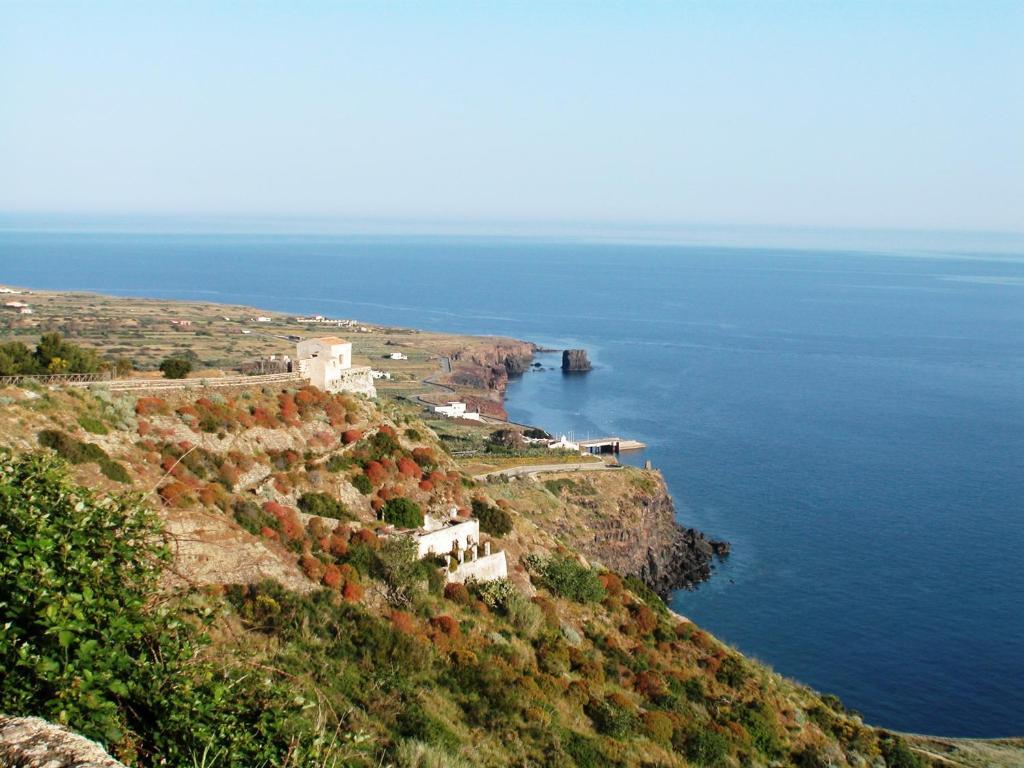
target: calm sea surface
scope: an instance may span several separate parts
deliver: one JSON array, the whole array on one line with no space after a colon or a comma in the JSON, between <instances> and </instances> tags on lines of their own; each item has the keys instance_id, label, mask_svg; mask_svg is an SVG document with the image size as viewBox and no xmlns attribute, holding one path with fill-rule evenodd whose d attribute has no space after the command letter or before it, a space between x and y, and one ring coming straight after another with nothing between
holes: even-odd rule
<instances>
[{"instance_id":1,"label":"calm sea surface","mask_svg":"<svg viewBox=\"0 0 1024 768\"><path fill-rule=\"evenodd\" d=\"M911 731L974 736L1024 735L1024 253L947 253L906 257L844 251L609 245L498 240L270 236L40 234L0 233L0 282L50 289L86 289L116 294L219 301L457 332L504 334L556 347L585 346L596 366L587 376L563 377L557 369L525 374L509 391L512 417L579 436L617 433L649 443L647 454L669 479L682 522L733 542L733 555L698 592L676 594L672 606L746 652L819 690L836 693L874 724Z\"/></svg>"}]
</instances>

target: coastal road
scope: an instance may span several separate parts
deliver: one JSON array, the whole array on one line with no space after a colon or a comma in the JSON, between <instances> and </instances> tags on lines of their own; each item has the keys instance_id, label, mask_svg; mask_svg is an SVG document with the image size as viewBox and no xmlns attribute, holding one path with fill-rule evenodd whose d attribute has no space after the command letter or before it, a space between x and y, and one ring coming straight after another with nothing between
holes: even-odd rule
<instances>
[{"instance_id":1,"label":"coastal road","mask_svg":"<svg viewBox=\"0 0 1024 768\"><path fill-rule=\"evenodd\" d=\"M512 478L537 475L547 473L586 471L615 471L623 469L623 465L612 465L601 462L581 462L577 463L545 464L533 464L521 465L499 470L495 470L485 473L474 475L474 479L485 480L501 476Z\"/></svg>"}]
</instances>

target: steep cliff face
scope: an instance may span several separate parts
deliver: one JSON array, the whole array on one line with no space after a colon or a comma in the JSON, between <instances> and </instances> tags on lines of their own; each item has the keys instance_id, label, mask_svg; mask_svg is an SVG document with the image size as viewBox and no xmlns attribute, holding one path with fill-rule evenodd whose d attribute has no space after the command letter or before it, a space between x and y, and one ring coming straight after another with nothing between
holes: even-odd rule
<instances>
[{"instance_id":1,"label":"steep cliff face","mask_svg":"<svg viewBox=\"0 0 1024 768\"><path fill-rule=\"evenodd\" d=\"M451 373L440 380L453 386L479 390L481 394L474 400L474 404L485 414L505 418L503 398L510 377L522 374L528 368L536 347L532 343L506 339L494 339L451 354Z\"/></svg>"},{"instance_id":2,"label":"steep cliff face","mask_svg":"<svg viewBox=\"0 0 1024 768\"><path fill-rule=\"evenodd\" d=\"M714 557L728 554L728 544L708 538L696 529L682 527L676 522L674 504L660 473L628 468L613 472L571 473L544 476L544 481L539 487L556 496L560 503L558 514L537 519L561 540L571 544L587 557L621 573L638 577L662 596L676 589L693 587L710 576Z\"/></svg>"}]
</instances>

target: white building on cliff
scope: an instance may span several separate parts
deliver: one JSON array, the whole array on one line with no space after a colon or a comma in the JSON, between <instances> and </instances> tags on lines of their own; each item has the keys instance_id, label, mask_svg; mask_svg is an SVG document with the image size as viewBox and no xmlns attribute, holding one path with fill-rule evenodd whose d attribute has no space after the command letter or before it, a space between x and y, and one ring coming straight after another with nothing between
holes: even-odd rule
<instances>
[{"instance_id":1,"label":"white building on cliff","mask_svg":"<svg viewBox=\"0 0 1024 768\"><path fill-rule=\"evenodd\" d=\"M298 372L309 381L311 385L328 392L350 392L367 395L372 398L377 396L371 369L366 366L352 366L352 344L333 335L302 340L296 345L296 362Z\"/></svg>"}]
</instances>

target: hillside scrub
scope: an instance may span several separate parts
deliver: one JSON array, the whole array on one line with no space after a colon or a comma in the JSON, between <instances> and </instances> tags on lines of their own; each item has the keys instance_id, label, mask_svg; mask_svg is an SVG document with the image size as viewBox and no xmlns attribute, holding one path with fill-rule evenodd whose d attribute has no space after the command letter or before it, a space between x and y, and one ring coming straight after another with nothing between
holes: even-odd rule
<instances>
[{"instance_id":1,"label":"hillside scrub","mask_svg":"<svg viewBox=\"0 0 1024 768\"><path fill-rule=\"evenodd\" d=\"M287 689L228 667L220 667L202 660L201 649L208 641L200 626L209 614L187 619L188 610L157 600L157 580L168 559L154 515L134 497L98 497L69 481L61 461L44 455L15 456L0 451L0 583L4 623L0 628L0 658L5 674L0 690L0 710L10 715L41 716L65 725L104 744L116 757L134 766L189 766L211 746L236 767L278 760L291 749L306 749L313 742L309 727L294 718L301 710Z\"/></svg>"},{"instance_id":2,"label":"hillside scrub","mask_svg":"<svg viewBox=\"0 0 1024 768\"><path fill-rule=\"evenodd\" d=\"M554 534L533 528L540 515L565 521L572 488L557 497L537 483L537 506L495 497L506 489L477 485L445 454L431 430L393 413L396 431L372 404L322 393L268 388L231 395L128 398L131 426L107 417L92 394L53 394L45 412L21 411L58 451L86 456L85 466L65 466L52 454L31 457L55 468L63 488L51 494L18 479L0 482L0 505L54 508L53 520L17 511L13 519L36 528L8 539L7 518L0 518L0 609L16 594L18 644L57 663L21 669L14 654L0 659L18 674L19 701L0 700L3 711L52 717L103 740L131 765L184 767L207 766L403 765L402 760L433 760L437 765L654 767L738 766L910 766L906 745L865 725L835 699L820 697L756 665L674 614L640 581L590 566ZM510 578L487 583L445 584L446 573L437 558L418 560L414 541L383 529L378 519L388 509L459 510L461 515L502 512L515 519L515 533L506 535ZM69 472L92 483L96 450L116 452L139 489L160 488L151 504L170 526L183 519L221 528L215 539L195 545L198 559L241 551L246 562L275 562L292 590L243 571L236 585L220 571L181 585L182 593L157 592L156 579L168 563L153 514L131 499L93 497L63 477ZM89 449L76 423L83 414L102 414L111 431ZM97 572L53 580L80 552L98 562ZM102 654L95 692L83 674L88 653ZM322 514L343 498L353 521ZM105 598L100 607L78 605L86 587ZM364 497L347 485L353 476L369 481L375 478ZM19 591L21 579L38 579L48 592ZM354 427L361 435L341 449L337 435ZM332 455L347 458L337 475L324 469ZM0 651L11 655L14 641L0 628ZM415 447L404 445L410 422L421 436ZM220 426L212 435L199 424L208 416ZM19 570L26 551L43 560ZM173 572L196 577L180 559ZM146 524L131 524L133 514L148 515ZM135 584L136 568L145 570L144 584ZM123 675L128 694L111 678ZM117 508L128 522L108 517ZM73 542L71 550L46 541Z\"/></svg>"}]
</instances>

